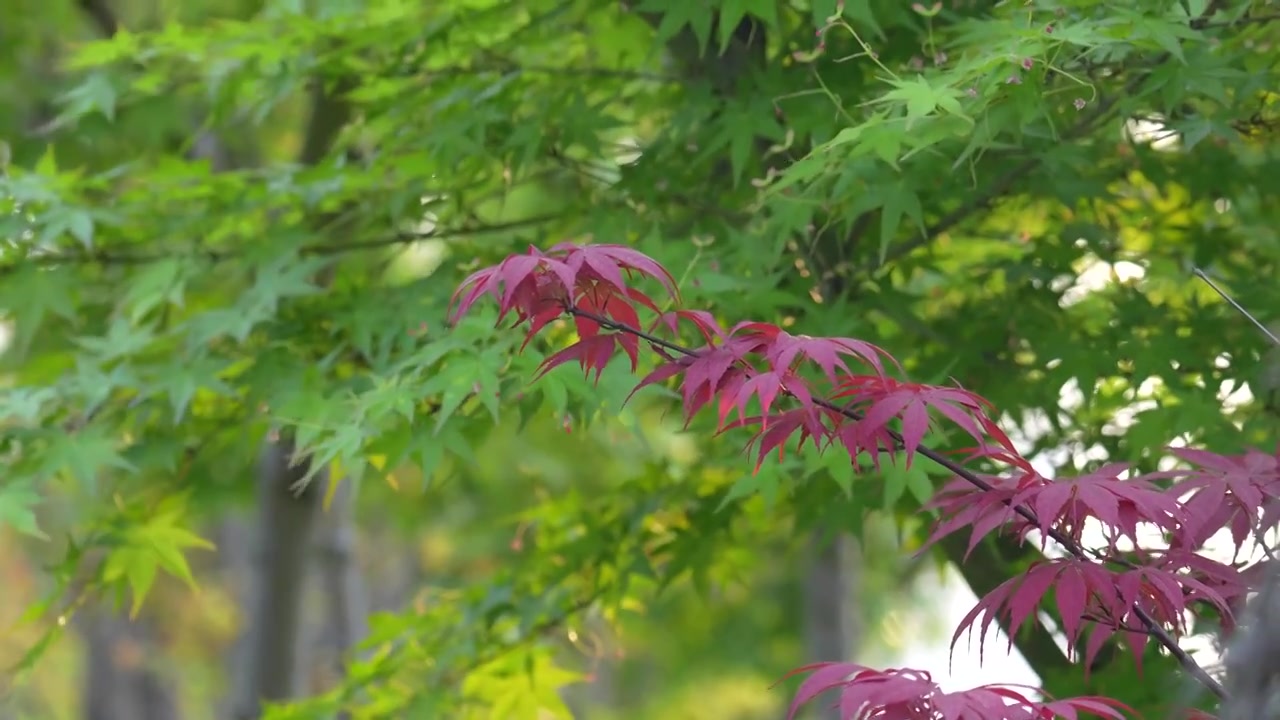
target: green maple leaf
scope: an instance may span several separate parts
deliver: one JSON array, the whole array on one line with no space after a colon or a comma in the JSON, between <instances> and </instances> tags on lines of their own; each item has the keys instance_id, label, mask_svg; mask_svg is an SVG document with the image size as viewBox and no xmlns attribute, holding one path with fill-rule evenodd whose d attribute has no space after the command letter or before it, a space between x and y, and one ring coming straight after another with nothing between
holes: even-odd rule
<instances>
[{"instance_id":1,"label":"green maple leaf","mask_svg":"<svg viewBox=\"0 0 1280 720\"><path fill-rule=\"evenodd\" d=\"M7 526L22 534L48 541L47 536L39 529L34 509L41 499L38 493L28 485L19 482L0 487L0 527Z\"/></svg>"},{"instance_id":2,"label":"green maple leaf","mask_svg":"<svg viewBox=\"0 0 1280 720\"><path fill-rule=\"evenodd\" d=\"M194 590L198 589L183 550L192 548L213 550L214 545L180 525L185 515L183 498L171 498L165 503L152 511L152 516L143 523L124 526L116 546L103 564L103 582L112 583L124 582L133 594L130 615L135 617L153 584L160 569L181 580Z\"/></svg>"},{"instance_id":3,"label":"green maple leaf","mask_svg":"<svg viewBox=\"0 0 1280 720\"><path fill-rule=\"evenodd\" d=\"M74 319L77 313L76 302L78 278L75 273L65 268L42 268L34 266L26 266L18 269L0 279L0 304L10 316L16 319L14 349L20 357L26 354L32 341L47 318L51 315L69 320Z\"/></svg>"},{"instance_id":4,"label":"green maple leaf","mask_svg":"<svg viewBox=\"0 0 1280 720\"><path fill-rule=\"evenodd\" d=\"M64 470L88 489L95 487L99 471L112 468L133 472L137 469L117 452L118 441L99 428L85 428L75 433L56 433L45 453L43 473L51 475Z\"/></svg>"}]
</instances>

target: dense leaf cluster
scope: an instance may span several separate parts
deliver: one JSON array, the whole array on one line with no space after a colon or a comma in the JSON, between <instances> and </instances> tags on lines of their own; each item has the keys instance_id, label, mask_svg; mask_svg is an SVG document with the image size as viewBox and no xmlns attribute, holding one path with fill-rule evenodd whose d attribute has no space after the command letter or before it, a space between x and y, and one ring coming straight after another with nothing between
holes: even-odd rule
<instances>
[{"instance_id":1,"label":"dense leaf cluster","mask_svg":"<svg viewBox=\"0 0 1280 720\"><path fill-rule=\"evenodd\" d=\"M721 662L768 678L791 664L798 608L722 599L711 626L702 612L662 617L650 602L661 589L782 585L775 567L817 529L866 533L865 518L888 520L893 552L868 553L866 605L894 603L901 551L928 546L985 598L970 623L1001 624L1056 698L1103 694L1158 714L1177 698L1175 638L1225 622L1257 575L1199 551L1220 527L1240 546L1276 520L1274 456L1251 449L1274 442L1280 358L1186 271L1203 266L1250 309L1280 304L1280 163L1269 134L1277 111L1277 13L1261 0L956 2L796 0L248 1L20 3L0 27L0 330L0 522L45 564L11 658L24 670L102 594L158 621L193 616L185 589L165 602L166 575L197 581L219 572L200 534L248 501L260 447L286 436L327 502L341 481L359 485L360 512L375 530L403 530L402 547L436 534L456 539L421 601L379 617L341 682L274 716L320 718L346 708L385 718L568 713L556 690L578 678L556 660L562 636L590 610L613 622L641 607L670 642L645 646L651 666ZM489 307L445 331L449 294L467 275L485 267L459 299L469 305L489 290L540 333L526 339L493 331ZM780 636L778 652L743 651L724 629L746 616ZM751 430L756 474L711 434L740 427ZM648 275L698 309L677 308L630 285L627 271ZM1056 628L1101 670L1088 676L1052 642ZM527 375L576 360L599 385L558 372L526 387ZM663 719L671 712L641 683L633 702ZM1114 657L1124 642L1142 655L1143 679ZM868 674L863 682L905 688L923 676ZM683 405L688 435L663 421L668 403ZM623 411L637 371L651 390ZM798 437L814 449L763 462ZM1167 548L1135 542L1140 530L1165 534ZM1159 466L1169 445L1192 471ZM1098 546L1083 547L1089 526L1106 530ZM588 236L609 243L544 248Z\"/></svg>"},{"instance_id":2,"label":"dense leaf cluster","mask_svg":"<svg viewBox=\"0 0 1280 720\"><path fill-rule=\"evenodd\" d=\"M1022 538L1034 530L1069 554L1036 564L984 596L957 629L953 643L977 620L982 638L993 621L1003 617L1016 634L1052 589L1070 651L1083 649L1086 672L1108 638L1123 635L1140 665L1147 641L1153 637L1219 696L1223 689L1176 642L1187 630L1188 611L1202 602L1228 622L1251 589L1240 566L1223 564L1196 553L1211 535L1230 527L1238 547L1262 535L1280 504L1280 477L1275 456L1254 451L1237 458L1202 450L1172 449L1199 468L1129 476L1126 467L1114 463L1077 478L1046 478L1036 471L984 410L991 404L960 389L896 382L886 378L881 349L857 339L795 336L768 322L742 322L727 330L706 313L661 310L652 298L628 283L628 274L657 279L677 301L669 270L637 251L620 246L561 244L544 253L536 248L468 276L455 296L457 317L466 314L482 296L498 300L500 321L511 313L528 326L526 343L562 315L573 318L578 338L542 363L545 371L575 359L585 372L599 375L621 347L636 369L639 342L648 342L666 361L636 387L674 379L681 388L687 422L706 405L718 405L720 429L757 425L758 468L764 457L794 439L823 453L837 446L856 469L858 455L897 455L909 464L935 417L947 418L979 443L969 460L998 467L1000 475L978 475L924 448L925 453L958 476L932 500L941 517L928 543L968 526L970 551L987 533L1001 531ZM825 690L840 688L840 716L858 720L1075 717L1078 711L1119 720L1124 704L1098 697L1037 703L1011 690L985 687L958 694L941 693L925 672L881 671L841 663L819 666L801 688L791 711ZM1172 540L1167 550L1149 551L1139 546L1138 527L1152 527ZM693 326L706 345L689 348L654 333L678 337L681 318ZM1101 525L1106 546L1086 549L1081 542L1088 521ZM838 404L813 391L813 373L838 390ZM858 357L874 374L853 373L840 355ZM795 409L779 409L774 402L782 395L794 400ZM1184 479L1165 488L1155 481L1173 477ZM759 414L747 415L753 397ZM655 316L642 325L642 310ZM1093 629L1082 643L1086 621ZM736 409L739 421L726 422Z\"/></svg>"}]
</instances>

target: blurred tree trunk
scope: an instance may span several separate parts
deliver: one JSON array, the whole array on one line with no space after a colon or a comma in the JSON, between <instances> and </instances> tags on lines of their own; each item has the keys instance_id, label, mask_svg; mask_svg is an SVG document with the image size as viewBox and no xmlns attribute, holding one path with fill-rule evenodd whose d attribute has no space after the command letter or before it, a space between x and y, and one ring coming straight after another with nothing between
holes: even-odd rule
<instances>
[{"instance_id":1,"label":"blurred tree trunk","mask_svg":"<svg viewBox=\"0 0 1280 720\"><path fill-rule=\"evenodd\" d=\"M227 515L220 520L214 533L218 565L217 572L223 586L237 608L251 608L255 563L253 530L247 513L236 511ZM250 637L244 632L240 632L226 654L223 664L224 677L234 684L243 682L239 668L245 667L248 661ZM234 717L235 711L233 704L238 693L232 693L225 697L216 716L220 718Z\"/></svg>"},{"instance_id":2,"label":"blurred tree trunk","mask_svg":"<svg viewBox=\"0 0 1280 720\"><path fill-rule=\"evenodd\" d=\"M260 716L262 702L294 698L299 690L297 678L301 606L311 534L320 506L327 473L321 469L300 493L294 487L309 471L309 462L293 464L294 445L291 439L283 438L263 448L258 481L258 526L255 541L257 566L251 592L250 611L246 631L247 645L233 707L233 716L238 720L252 720Z\"/></svg>"},{"instance_id":3,"label":"blurred tree trunk","mask_svg":"<svg viewBox=\"0 0 1280 720\"><path fill-rule=\"evenodd\" d=\"M83 717L87 720L176 720L179 716L177 698L172 686L152 664L158 655L153 631L145 620L134 621L99 606L84 611L78 615L78 625L86 643L85 668L85 685L82 699Z\"/></svg>"},{"instance_id":4,"label":"blurred tree trunk","mask_svg":"<svg viewBox=\"0 0 1280 720\"><path fill-rule=\"evenodd\" d=\"M355 521L354 488L352 482L341 482L335 491L329 508L322 514L315 548L318 556L320 597L324 599L324 607L308 652L311 692L327 690L341 679L355 649L368 633L369 600L359 562Z\"/></svg>"},{"instance_id":5,"label":"blurred tree trunk","mask_svg":"<svg viewBox=\"0 0 1280 720\"><path fill-rule=\"evenodd\" d=\"M329 620L327 624L333 636L334 647L344 657L364 639L368 632L368 603L358 562L357 547L357 536L354 518L354 489L351 482L342 482L336 490L331 507L322 520L322 529L318 545L321 574L325 595L329 604Z\"/></svg>"},{"instance_id":6,"label":"blurred tree trunk","mask_svg":"<svg viewBox=\"0 0 1280 720\"><path fill-rule=\"evenodd\" d=\"M1271 561L1259 592L1246 607L1243 624L1236 631L1227 649L1225 687L1229 697L1223 704L1220 716L1221 720L1280 720L1280 563Z\"/></svg>"},{"instance_id":7,"label":"blurred tree trunk","mask_svg":"<svg viewBox=\"0 0 1280 720\"><path fill-rule=\"evenodd\" d=\"M260 716L263 701L289 700L299 692L297 656L303 624L302 601L311 536L328 478L327 468L320 468L300 493L295 485L310 472L310 459L294 464L295 446L286 428L278 442L265 442L258 476L258 565L248 625L248 648L232 703L236 720L254 720ZM311 95L311 111L299 160L304 165L316 165L324 159L350 116L350 107L342 97L351 87L349 80L334 84L314 83ZM320 288L327 287L332 278L332 266L313 280ZM315 218L314 227L322 227L324 218Z\"/></svg>"},{"instance_id":8,"label":"blurred tree trunk","mask_svg":"<svg viewBox=\"0 0 1280 720\"><path fill-rule=\"evenodd\" d=\"M805 569L804 586L804 607L806 662L851 661L861 641L862 629L856 605L859 569L861 558L854 538L841 534L829 539L820 531L810 539L809 566ZM819 698L816 704L823 719L840 720L838 710L832 706L836 699L833 693Z\"/></svg>"}]
</instances>

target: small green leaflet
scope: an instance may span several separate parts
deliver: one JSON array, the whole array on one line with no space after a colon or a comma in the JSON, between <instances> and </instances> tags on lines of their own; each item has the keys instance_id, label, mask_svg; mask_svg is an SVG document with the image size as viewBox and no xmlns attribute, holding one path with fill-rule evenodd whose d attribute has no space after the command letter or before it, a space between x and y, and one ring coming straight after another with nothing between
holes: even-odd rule
<instances>
[{"instance_id":1,"label":"small green leaflet","mask_svg":"<svg viewBox=\"0 0 1280 720\"><path fill-rule=\"evenodd\" d=\"M720 46L720 53L724 53L733 37L734 33L744 18L749 14L762 21L766 28L774 28L778 26L777 13L777 3L772 0L723 0L721 6L718 27L718 38Z\"/></svg>"},{"instance_id":2,"label":"small green leaflet","mask_svg":"<svg viewBox=\"0 0 1280 720\"><path fill-rule=\"evenodd\" d=\"M797 452L791 449L780 460L775 454L764 463L756 472L740 476L730 487L717 509L718 512L734 501L752 495L759 495L767 507L776 505L783 482L803 474L804 466L801 457L805 452L815 452L811 446Z\"/></svg>"},{"instance_id":3,"label":"small green leaflet","mask_svg":"<svg viewBox=\"0 0 1280 720\"><path fill-rule=\"evenodd\" d=\"M658 43L662 43L675 37L687 24L697 39L699 53L704 52L711 38L714 9L708 0L646 0L635 9L639 13L660 13L662 19L656 34Z\"/></svg>"},{"instance_id":4,"label":"small green leaflet","mask_svg":"<svg viewBox=\"0 0 1280 720\"><path fill-rule=\"evenodd\" d=\"M857 473L854 462L841 448L828 448L820 453L811 448L801 454L807 477L819 476L825 471L844 493L847 498L852 498L852 487L854 478Z\"/></svg>"},{"instance_id":5,"label":"small green leaflet","mask_svg":"<svg viewBox=\"0 0 1280 720\"><path fill-rule=\"evenodd\" d=\"M812 22L815 27L822 27L827 21L827 19L835 14L838 6L838 0L812 0L811 4Z\"/></svg>"},{"instance_id":6,"label":"small green leaflet","mask_svg":"<svg viewBox=\"0 0 1280 720\"><path fill-rule=\"evenodd\" d=\"M436 413L435 433L439 433L448 421L468 399L475 395L490 412L496 422L498 416L497 397L500 385L499 371L503 361L500 351L495 347L467 358L456 357L435 372L433 376L419 387L418 391L424 395L441 394L440 406Z\"/></svg>"},{"instance_id":7,"label":"small green leaflet","mask_svg":"<svg viewBox=\"0 0 1280 720\"><path fill-rule=\"evenodd\" d=\"M910 216L919 229L922 235L927 234L923 217L923 209L918 196L910 186L900 181L890 186L882 187L878 191L883 199L879 253L879 263L884 264L887 254L888 248L897 235L904 214Z\"/></svg>"},{"instance_id":8,"label":"small green leaflet","mask_svg":"<svg viewBox=\"0 0 1280 720\"><path fill-rule=\"evenodd\" d=\"M127 313L130 321L135 324L144 319L151 310L166 305L182 306L186 278L182 276L187 266L173 258L165 258L146 266L134 276L126 288L121 304Z\"/></svg>"},{"instance_id":9,"label":"small green leaflet","mask_svg":"<svg viewBox=\"0 0 1280 720\"><path fill-rule=\"evenodd\" d=\"M19 533L43 540L48 540L47 536L39 529L34 509L41 499L38 493L27 484L15 482L7 485L0 485L0 528L8 527Z\"/></svg>"},{"instance_id":10,"label":"small green leaflet","mask_svg":"<svg viewBox=\"0 0 1280 720\"><path fill-rule=\"evenodd\" d=\"M105 361L116 360L141 351L151 342L154 336L149 328L134 325L126 318L117 316L112 321L106 335L99 337L79 337L74 340L79 346L94 354L100 359Z\"/></svg>"},{"instance_id":11,"label":"small green leaflet","mask_svg":"<svg viewBox=\"0 0 1280 720\"><path fill-rule=\"evenodd\" d=\"M0 421L8 420L23 424L35 423L40 416L46 404L52 404L57 398L57 392L51 387L25 388L9 388L0 395Z\"/></svg>"},{"instance_id":12,"label":"small green leaflet","mask_svg":"<svg viewBox=\"0 0 1280 720\"><path fill-rule=\"evenodd\" d=\"M103 582L114 583L124 581L132 592L133 598L130 615L135 617L153 584L158 570L162 569L186 583L193 590L198 589L182 551L188 548L215 549L212 544L179 525L183 515L181 506L172 503L168 508L161 508L142 524L129 524L122 529L119 543L105 560L102 572Z\"/></svg>"},{"instance_id":13,"label":"small green leaflet","mask_svg":"<svg viewBox=\"0 0 1280 720\"><path fill-rule=\"evenodd\" d=\"M314 257L298 259L293 253L285 253L255 268L255 285L236 303L240 307L255 308L262 307L269 308L273 313L281 299L306 296L318 292L318 288L312 281L312 276L331 261L325 258Z\"/></svg>"},{"instance_id":14,"label":"small green leaflet","mask_svg":"<svg viewBox=\"0 0 1280 720\"><path fill-rule=\"evenodd\" d=\"M906 129L910 130L917 121L931 115L939 108L949 114L965 119L972 125L973 121L964 111L960 103L961 91L948 87L937 87L930 85L923 76L918 76L913 80L904 80L892 79L887 82L895 87L874 102L881 103L900 101L906 105Z\"/></svg>"},{"instance_id":15,"label":"small green leaflet","mask_svg":"<svg viewBox=\"0 0 1280 720\"><path fill-rule=\"evenodd\" d=\"M90 73L85 81L65 94L60 99L65 108L59 120L60 124L71 122L80 117L98 111L109 121L114 121L118 94L112 82L104 71Z\"/></svg>"},{"instance_id":16,"label":"small green leaflet","mask_svg":"<svg viewBox=\"0 0 1280 720\"><path fill-rule=\"evenodd\" d=\"M117 441L100 428L88 427L73 433L50 431L51 440L44 453L42 470L45 475L52 475L60 471L65 471L84 488L91 490L96 486L98 474L104 470L112 468L136 473L136 468L117 453Z\"/></svg>"},{"instance_id":17,"label":"small green leaflet","mask_svg":"<svg viewBox=\"0 0 1280 720\"><path fill-rule=\"evenodd\" d=\"M299 482L307 486L316 479L316 475L325 470L333 470L332 465L336 462L345 478L357 483L362 480L368 464L365 458L365 450L367 435L362 423L338 425L324 438L307 448L312 454L307 471ZM336 489L336 481L344 479L331 472L331 488ZM332 498L326 497L326 502Z\"/></svg>"},{"instance_id":18,"label":"small green leaflet","mask_svg":"<svg viewBox=\"0 0 1280 720\"><path fill-rule=\"evenodd\" d=\"M234 396L234 390L217 376L227 368L220 362L206 356L179 363L157 366L155 375L151 377L152 386L168 395L174 414L175 423L181 421L198 390L205 390L222 397Z\"/></svg>"},{"instance_id":19,"label":"small green leaflet","mask_svg":"<svg viewBox=\"0 0 1280 720\"><path fill-rule=\"evenodd\" d=\"M910 468L906 468L900 452L889 462L882 462L881 469L884 481L884 510L891 510L908 490L917 503L924 504L931 498L934 488L928 472L926 463L913 463Z\"/></svg>"},{"instance_id":20,"label":"small green leaflet","mask_svg":"<svg viewBox=\"0 0 1280 720\"><path fill-rule=\"evenodd\" d=\"M94 237L94 220L89 212L82 209L66 206L60 206L49 210L41 219L44 226L40 234L41 245L54 246L64 233L68 233L77 239L85 249L92 249Z\"/></svg>"},{"instance_id":21,"label":"small green leaflet","mask_svg":"<svg viewBox=\"0 0 1280 720\"><path fill-rule=\"evenodd\" d=\"M19 267L13 272L0 277L0 305L8 315L16 319L16 333L13 350L24 356L33 339L49 316L70 320L76 316L76 301L78 297L79 281L74 269L69 267L41 268L31 265Z\"/></svg>"}]
</instances>

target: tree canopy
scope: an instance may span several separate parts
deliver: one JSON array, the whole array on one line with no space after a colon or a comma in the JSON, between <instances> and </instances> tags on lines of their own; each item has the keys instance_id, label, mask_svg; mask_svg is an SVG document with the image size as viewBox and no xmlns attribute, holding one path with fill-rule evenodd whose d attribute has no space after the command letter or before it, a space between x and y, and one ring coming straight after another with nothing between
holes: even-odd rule
<instances>
[{"instance_id":1,"label":"tree canopy","mask_svg":"<svg viewBox=\"0 0 1280 720\"><path fill-rule=\"evenodd\" d=\"M0 522L47 564L13 668L29 672L85 603L104 595L144 613L153 590L194 598L206 574L210 519L246 504L266 445L302 460L292 479L327 507L348 484L366 524L415 532L445 527L466 559L415 599L375 618L340 679L266 717L523 717L566 712L558 691L584 674L560 638L588 616L615 627L663 620L644 613L670 588L695 587L709 605L751 606L732 589L775 582L777 564L813 531L849 532L904 558L923 543L935 511L923 507L948 473L917 463L855 469L844 455L799 450L753 467L707 413L682 426L679 393L657 384L633 396L632 368L615 359L594 381L567 372L533 376L582 329L560 319L521 353L522 333L494 330L498 307L479 305L454 326L446 317L451 296L471 272L564 240L624 245L662 260L685 303L722 321L763 320L798 334L863 338L886 350L920 383L955 382L992 401L1024 454L1067 474L1107 460L1154 471L1161 446L1190 443L1226 453L1269 444L1275 433L1276 365L1263 336L1191 273L1199 267L1266 323L1273 320L1280 249L1280 164L1271 132L1280 118L1276 10L1264 0L949 2L787 0L611 1L206 0L180 3L24 1L4 21L0 291L7 340L0 368ZM1120 661L1086 680L1050 639L1017 635L1015 644L1055 695L1107 694L1151 712L1174 700L1175 662L1152 646L1144 684ZM1028 567L1038 550L989 537L962 571L980 596ZM727 652L771 679L801 663L798 651L734 637ZM679 612L690 653L723 640ZM773 628L796 620L797 607L755 608ZM949 452L969 443L955 432L930 431L929 445ZM964 538L930 549L937 560L960 560Z\"/></svg>"}]
</instances>

